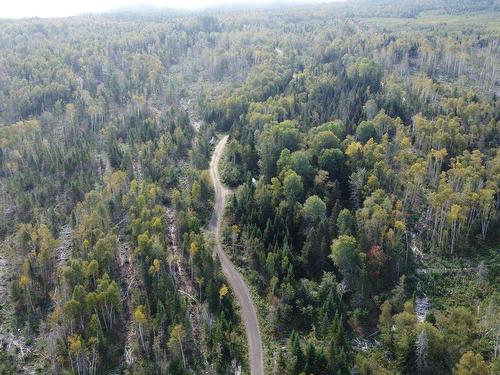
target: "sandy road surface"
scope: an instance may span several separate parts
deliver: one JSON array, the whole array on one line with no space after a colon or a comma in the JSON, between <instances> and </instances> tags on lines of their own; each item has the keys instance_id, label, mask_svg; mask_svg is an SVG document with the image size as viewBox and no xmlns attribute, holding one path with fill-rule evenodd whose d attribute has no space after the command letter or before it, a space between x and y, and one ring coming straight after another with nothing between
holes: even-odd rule
<instances>
[{"instance_id":1,"label":"sandy road surface","mask_svg":"<svg viewBox=\"0 0 500 375\"><path fill-rule=\"evenodd\" d=\"M213 231L216 245L216 250L221 262L222 268L227 280L235 294L241 309L241 315L244 323L248 344L251 375L264 375L263 362L263 354L262 343L256 311L249 289L240 273L236 269L222 248L219 235L226 197L228 193L227 189L222 185L219 174L218 167L219 161L229 136L224 136L217 145L213 154L210 164L210 174L214 184L215 194L214 212L210 221L209 228Z\"/></svg>"}]
</instances>

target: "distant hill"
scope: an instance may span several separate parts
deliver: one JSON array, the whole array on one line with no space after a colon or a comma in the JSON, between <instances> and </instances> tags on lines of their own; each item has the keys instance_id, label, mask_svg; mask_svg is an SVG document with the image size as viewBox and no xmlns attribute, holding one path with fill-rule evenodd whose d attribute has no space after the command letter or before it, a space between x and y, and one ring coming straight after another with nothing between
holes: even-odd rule
<instances>
[{"instance_id":1,"label":"distant hill","mask_svg":"<svg viewBox=\"0 0 500 375\"><path fill-rule=\"evenodd\" d=\"M107 13L133 13L146 14L162 12L162 13L169 12L175 13L182 12L182 10L178 8L159 7L148 4L135 4L129 6L114 8L110 9Z\"/></svg>"},{"instance_id":2,"label":"distant hill","mask_svg":"<svg viewBox=\"0 0 500 375\"><path fill-rule=\"evenodd\" d=\"M331 1L327 0L278 0L274 1L258 0L254 1L250 0L245 0L243 1L215 1L214 3L201 6L180 5L179 7L159 7L148 4L136 4L124 7L114 8L110 9L107 13L137 13L144 14L173 12L174 13L197 10L198 11L206 10L213 11L234 11L238 10L262 8L269 9L273 9L290 6L318 4L320 3L345 2L345 0L335 0Z\"/></svg>"}]
</instances>

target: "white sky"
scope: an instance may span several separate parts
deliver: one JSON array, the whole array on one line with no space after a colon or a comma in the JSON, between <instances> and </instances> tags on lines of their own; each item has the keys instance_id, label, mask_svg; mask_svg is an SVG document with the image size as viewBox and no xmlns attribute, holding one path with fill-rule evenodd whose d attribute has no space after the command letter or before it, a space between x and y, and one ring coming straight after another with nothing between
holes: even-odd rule
<instances>
[{"instance_id":1,"label":"white sky","mask_svg":"<svg viewBox=\"0 0 500 375\"><path fill-rule=\"evenodd\" d=\"M198 9L208 7L213 5L250 4L258 2L259 4L272 3L277 0L184 0L0 0L0 18L44 17L62 17L91 12L96 13L140 4L151 5L158 7L169 7L191 9ZM327 2L328 0L313 0L315 2ZM303 1L293 0L290 2L308 2L307 0ZM337 0L330 0L328 1L339 1Z\"/></svg>"}]
</instances>

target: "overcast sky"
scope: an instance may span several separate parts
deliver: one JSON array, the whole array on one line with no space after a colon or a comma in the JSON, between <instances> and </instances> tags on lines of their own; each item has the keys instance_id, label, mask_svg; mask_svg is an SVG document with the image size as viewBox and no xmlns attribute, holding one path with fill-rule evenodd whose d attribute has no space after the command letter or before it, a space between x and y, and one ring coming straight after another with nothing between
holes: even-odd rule
<instances>
[{"instance_id":1,"label":"overcast sky","mask_svg":"<svg viewBox=\"0 0 500 375\"><path fill-rule=\"evenodd\" d=\"M0 0L0 18L44 17L61 17L74 15L91 12L96 13L142 4L160 7L169 7L189 9L200 9L215 5L250 4L255 4L256 0ZM318 2L339 1L337 0L285 0L288 2L303 3L308 2ZM257 0L258 3L266 4L276 2L276 0Z\"/></svg>"}]
</instances>

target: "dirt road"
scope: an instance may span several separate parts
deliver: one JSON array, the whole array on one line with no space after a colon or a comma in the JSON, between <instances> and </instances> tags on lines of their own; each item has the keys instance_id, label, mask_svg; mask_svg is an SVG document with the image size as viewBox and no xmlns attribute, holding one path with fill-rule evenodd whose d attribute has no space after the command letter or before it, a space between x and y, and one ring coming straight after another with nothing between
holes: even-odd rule
<instances>
[{"instance_id":1,"label":"dirt road","mask_svg":"<svg viewBox=\"0 0 500 375\"><path fill-rule=\"evenodd\" d=\"M227 280L236 296L241 309L241 313L245 328L248 344L251 375L263 375L263 353L262 344L256 310L251 297L249 289L240 273L236 269L222 248L219 235L224 209L226 196L228 192L222 184L220 178L218 168L219 161L229 136L224 136L217 145L210 163L210 174L214 185L215 193L214 212L209 226L214 234L216 245L216 250L221 262L222 268Z\"/></svg>"}]
</instances>

